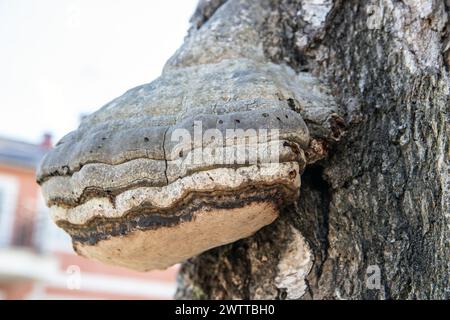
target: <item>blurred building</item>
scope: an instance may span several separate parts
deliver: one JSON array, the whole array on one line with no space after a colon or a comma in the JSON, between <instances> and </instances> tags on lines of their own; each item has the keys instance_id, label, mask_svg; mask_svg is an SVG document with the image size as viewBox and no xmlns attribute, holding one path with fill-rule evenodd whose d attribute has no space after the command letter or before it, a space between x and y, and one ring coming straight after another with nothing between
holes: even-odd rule
<instances>
[{"instance_id":1,"label":"blurred building","mask_svg":"<svg viewBox=\"0 0 450 320\"><path fill-rule=\"evenodd\" d=\"M78 256L73 253L69 236L55 226L49 218L48 210L41 196L39 188L35 181L35 170L45 152L52 147L51 135L45 135L40 146L4 138L0 138L0 299L171 299L175 291L175 279L177 268L173 267L165 271L143 273L133 272L125 269L107 266Z\"/></svg>"}]
</instances>

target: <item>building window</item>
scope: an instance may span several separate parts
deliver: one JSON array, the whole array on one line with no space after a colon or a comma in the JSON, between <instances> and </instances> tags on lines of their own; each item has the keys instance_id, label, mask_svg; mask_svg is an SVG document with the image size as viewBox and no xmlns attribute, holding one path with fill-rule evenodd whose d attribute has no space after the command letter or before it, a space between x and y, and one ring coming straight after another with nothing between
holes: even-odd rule
<instances>
[{"instance_id":1,"label":"building window","mask_svg":"<svg viewBox=\"0 0 450 320\"><path fill-rule=\"evenodd\" d=\"M14 223L15 212L17 204L18 186L18 182L15 177L6 175L0 175L0 246L6 246L11 243L11 239Z\"/></svg>"},{"instance_id":2,"label":"building window","mask_svg":"<svg viewBox=\"0 0 450 320\"><path fill-rule=\"evenodd\" d=\"M49 210L46 206L43 198L40 194L38 197L38 210L34 233L34 242L39 249L44 252L66 252L73 253L72 243L69 235L57 226L52 220L49 213Z\"/></svg>"}]
</instances>

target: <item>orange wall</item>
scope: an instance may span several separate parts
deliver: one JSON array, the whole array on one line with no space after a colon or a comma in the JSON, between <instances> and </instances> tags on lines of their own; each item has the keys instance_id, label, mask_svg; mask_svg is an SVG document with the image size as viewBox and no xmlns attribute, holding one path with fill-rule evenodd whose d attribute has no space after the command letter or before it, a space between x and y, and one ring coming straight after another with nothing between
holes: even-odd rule
<instances>
[{"instance_id":1,"label":"orange wall","mask_svg":"<svg viewBox=\"0 0 450 320\"><path fill-rule=\"evenodd\" d=\"M13 176L17 179L19 185L18 196L16 200L16 209L12 237L11 242L13 240L19 231L22 223L26 223L32 231L33 223L38 210L37 206L38 204L39 187L36 182L35 174L35 170L22 167L16 167L0 164L0 174L3 174ZM29 240L31 240L31 234L29 234Z\"/></svg>"},{"instance_id":2,"label":"orange wall","mask_svg":"<svg viewBox=\"0 0 450 320\"><path fill-rule=\"evenodd\" d=\"M176 277L178 270L178 265L173 266L165 270L157 270L149 272L138 272L123 268L108 265L76 255L74 253L60 252L55 253L55 254L60 262L60 269L65 270L71 265L78 265L82 271L93 274L104 274L112 276L131 278L138 279L145 281L150 281L155 280L172 283L176 282Z\"/></svg>"},{"instance_id":3,"label":"orange wall","mask_svg":"<svg viewBox=\"0 0 450 320\"><path fill-rule=\"evenodd\" d=\"M5 300L20 300L25 298L32 291L33 287L33 282L31 281L24 281L20 282L13 282L9 284L0 284L0 292Z\"/></svg>"}]
</instances>

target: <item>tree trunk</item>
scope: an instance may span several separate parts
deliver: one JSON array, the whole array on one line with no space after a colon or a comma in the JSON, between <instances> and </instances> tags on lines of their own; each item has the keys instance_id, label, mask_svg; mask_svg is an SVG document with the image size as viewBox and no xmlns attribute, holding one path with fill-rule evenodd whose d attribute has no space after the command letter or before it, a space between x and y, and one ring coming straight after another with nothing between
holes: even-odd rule
<instances>
[{"instance_id":1,"label":"tree trunk","mask_svg":"<svg viewBox=\"0 0 450 320\"><path fill-rule=\"evenodd\" d=\"M448 165L448 142L447 115L448 111L450 44L448 20L450 0L374 0L370 1L318 0L267 0L269 12L259 33L266 58L276 63L284 63L299 71L312 73L328 85L339 106L341 116L345 119L345 134L337 143L328 145L328 157L308 166L302 176L301 193L297 203L285 210L277 221L259 231L253 237L211 250L184 263L179 274L177 298L184 299L434 299L448 299L449 260ZM226 7L243 5L244 1L232 0L202 0L192 19L192 27L186 42L211 20L232 20L231 13Z\"/></svg>"}]
</instances>

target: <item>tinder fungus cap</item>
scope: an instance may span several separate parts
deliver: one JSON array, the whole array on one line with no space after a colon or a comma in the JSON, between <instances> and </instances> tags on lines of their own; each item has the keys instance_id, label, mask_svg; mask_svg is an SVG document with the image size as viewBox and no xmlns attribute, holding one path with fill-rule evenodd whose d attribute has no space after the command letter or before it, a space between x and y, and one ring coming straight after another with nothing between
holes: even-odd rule
<instances>
[{"instance_id":1,"label":"tinder fungus cap","mask_svg":"<svg viewBox=\"0 0 450 320\"><path fill-rule=\"evenodd\" d=\"M66 135L43 159L37 177L53 220L71 236L75 251L82 256L141 271L165 268L209 249L247 237L276 219L283 207L299 199L300 177L306 164L305 151L312 139L302 116L306 117L315 132L321 133L323 123L330 118L329 99L312 75L295 73L290 67L271 63L265 58L257 31L265 20L261 15L270 13L268 1L233 1L228 2L201 28L191 32L185 43L167 63L161 76L153 82L132 89L84 119L77 130Z\"/></svg>"},{"instance_id":2,"label":"tinder fungus cap","mask_svg":"<svg viewBox=\"0 0 450 320\"><path fill-rule=\"evenodd\" d=\"M298 195L301 172L305 164L303 150L309 143L308 130L301 116L290 108L287 100L283 98L291 95L283 67L241 59L224 61L213 65L200 65L168 71L152 83L132 89L83 120L78 130L65 136L44 159L37 176L54 221L72 237L75 250L81 255L105 262L140 270L164 268L207 250L249 236L275 219L281 207L294 200ZM238 159L238 150L243 150L246 157Z\"/></svg>"}]
</instances>

